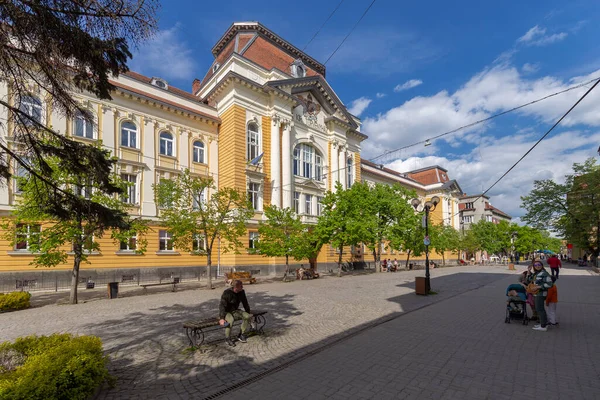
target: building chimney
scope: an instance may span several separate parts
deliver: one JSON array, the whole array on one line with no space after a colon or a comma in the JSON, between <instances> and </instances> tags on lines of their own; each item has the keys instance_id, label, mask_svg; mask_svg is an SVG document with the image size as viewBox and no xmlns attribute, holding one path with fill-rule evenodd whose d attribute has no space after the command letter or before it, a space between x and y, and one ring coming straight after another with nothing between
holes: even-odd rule
<instances>
[{"instance_id":1,"label":"building chimney","mask_svg":"<svg viewBox=\"0 0 600 400\"><path fill-rule=\"evenodd\" d=\"M200 80L196 78L193 82L192 85L192 94L196 95L199 90L201 86L201 82Z\"/></svg>"}]
</instances>

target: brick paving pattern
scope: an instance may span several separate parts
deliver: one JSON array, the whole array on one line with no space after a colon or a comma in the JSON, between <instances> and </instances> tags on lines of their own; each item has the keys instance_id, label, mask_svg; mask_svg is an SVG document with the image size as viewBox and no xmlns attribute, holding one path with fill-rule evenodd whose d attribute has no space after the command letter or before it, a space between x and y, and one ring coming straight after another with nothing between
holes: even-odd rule
<instances>
[{"instance_id":1,"label":"brick paving pattern","mask_svg":"<svg viewBox=\"0 0 600 400\"><path fill-rule=\"evenodd\" d=\"M249 339L248 343L230 349L223 343L205 345L200 351L189 352L181 326L185 320L215 315L221 291L193 290L96 301L75 305L53 305L0 315L0 341L11 340L19 336L60 332L99 335L111 360L110 370L117 378L116 388L103 388L96 399L168 399L203 398L298 358L302 359L219 398L312 398L443 398L504 399L527 398L540 393L547 398L600 398L599 371L600 294L597 289L599 277L583 269L564 269L559 280L558 314L561 326L545 333L517 324L504 324L504 289L518 274L503 267L477 267L432 269L432 286L438 295L423 297L414 295L414 276L423 275L423 271L373 274L340 278L328 277L310 281L245 285L252 308L269 310L266 335Z\"/></svg>"}]
</instances>

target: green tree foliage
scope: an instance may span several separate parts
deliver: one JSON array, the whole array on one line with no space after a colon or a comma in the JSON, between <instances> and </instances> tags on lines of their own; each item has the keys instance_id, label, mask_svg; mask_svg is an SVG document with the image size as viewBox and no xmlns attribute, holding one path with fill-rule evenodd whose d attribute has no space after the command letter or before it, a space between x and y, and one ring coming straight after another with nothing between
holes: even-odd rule
<instances>
[{"instance_id":1,"label":"green tree foliage","mask_svg":"<svg viewBox=\"0 0 600 400\"><path fill-rule=\"evenodd\" d=\"M445 225L434 225L429 227L431 240L431 246L437 254L442 256L443 265L445 265L445 251L458 251L460 247L460 235L458 231L451 226Z\"/></svg>"},{"instance_id":2,"label":"green tree foliage","mask_svg":"<svg viewBox=\"0 0 600 400\"><path fill-rule=\"evenodd\" d=\"M408 268L409 262L411 256L419 256L424 253L426 249L424 244L425 230L421 225L421 215L417 214L414 214L412 222L403 227L393 227L390 236L388 237L391 249L404 249L407 253L405 268Z\"/></svg>"},{"instance_id":3,"label":"green tree foliage","mask_svg":"<svg viewBox=\"0 0 600 400\"><path fill-rule=\"evenodd\" d=\"M369 217L368 209L365 203L368 198L368 192L363 184L354 184L351 188L344 190L338 181L335 192L327 192L322 201L323 210L314 232L319 244L324 244L328 243L339 251L338 263L338 276L341 276L342 268L342 254L344 246L357 245L364 241L367 236L366 226L365 222Z\"/></svg>"},{"instance_id":4,"label":"green tree foliage","mask_svg":"<svg viewBox=\"0 0 600 400\"><path fill-rule=\"evenodd\" d=\"M28 248L35 256L32 264L38 267L52 267L67 262L69 254L73 254L70 301L73 305L77 303L77 290L81 262L87 262L90 255L100 250L98 240L110 230L112 239L117 243L146 232L147 228L145 221L129 216L125 205L119 197L110 190L106 190L106 183L93 181L87 173L76 174L64 166L64 160L59 157L46 158L43 168L33 159L29 167L37 173L18 178L18 183L21 193L12 213L13 218L5 219L3 225L8 239L13 246L26 238ZM63 205L68 214L58 213L53 201L54 189L48 187L39 177L43 170L47 180L53 181L66 194L71 197L86 199L85 206L80 202ZM110 179L109 184L123 193L127 185L114 173L106 177ZM116 162L109 158L109 153L97 145L96 149L102 153L109 168ZM143 253L146 244L145 240L138 240L137 251Z\"/></svg>"},{"instance_id":5,"label":"green tree foliage","mask_svg":"<svg viewBox=\"0 0 600 400\"><path fill-rule=\"evenodd\" d=\"M275 206L267 206L264 210L266 220L261 222L258 229L259 235L259 239L256 245L256 253L261 254L266 257L285 257L286 268L283 280L287 280L290 275L289 266L289 257L299 260L310 258L314 253L314 247L309 237L309 229L301 222L299 217L289 208L279 208Z\"/></svg>"},{"instance_id":6,"label":"green tree foliage","mask_svg":"<svg viewBox=\"0 0 600 400\"><path fill-rule=\"evenodd\" d=\"M70 118L80 114L90 123L95 124L92 113L71 94L80 91L89 92L101 99L109 99L114 86L108 80L128 70L127 61L131 57L130 46L135 46L152 35L156 30L155 14L158 6L157 0L45 0L35 1L17 0L0 2L0 72L2 80L9 85L12 99L0 99L0 104L16 127L9 135L13 137L12 144L0 142L0 177L7 180L12 175L10 166L13 161L36 178L43 198L53 206L45 209L55 219L68 219L71 210L89 207L103 208L101 204L93 204L87 199L62 189L61 183L52 180L54 166L48 160L60 159L61 168L76 176L87 175L103 193L119 193L110 176L112 165L100 148L75 141L57 132L19 106L21 100L32 94L31 86L50 102L53 110ZM111 214L110 209L104 207L103 214L111 219L120 218L119 214Z\"/></svg>"},{"instance_id":7,"label":"green tree foliage","mask_svg":"<svg viewBox=\"0 0 600 400\"><path fill-rule=\"evenodd\" d=\"M366 229L364 241L363 242L373 253L376 266L376 271L380 271L379 265L381 258L381 253L382 243L393 235L393 231L404 231L410 229L416 222L414 211L410 204L410 199L416 197L416 193L399 185L392 186L379 183L372 187L365 183L355 183L352 188L355 192L360 192L358 196L364 209L366 218L362 221Z\"/></svg>"},{"instance_id":8,"label":"green tree foliage","mask_svg":"<svg viewBox=\"0 0 600 400\"><path fill-rule=\"evenodd\" d=\"M220 247L223 252L233 251L238 254L238 248L245 246L239 239L246 234L246 223L254 214L252 207L245 194L232 188L222 188L217 190L212 180L195 176L187 169L173 180L164 180L154 186L157 203L160 209L160 218L163 225L168 229L172 236L175 248L201 255L207 255L207 270L208 288L212 289L212 255L216 239L220 239Z\"/></svg>"},{"instance_id":9,"label":"green tree foliage","mask_svg":"<svg viewBox=\"0 0 600 400\"><path fill-rule=\"evenodd\" d=\"M565 182L561 184L550 180L535 181L533 190L526 196L521 197L522 207L528 211L522 219L529 224L538 228L544 228L554 231L560 236L597 258L600 250L600 187L600 167L592 157L581 164L577 163L573 164L573 173L565 176Z\"/></svg>"}]
</instances>

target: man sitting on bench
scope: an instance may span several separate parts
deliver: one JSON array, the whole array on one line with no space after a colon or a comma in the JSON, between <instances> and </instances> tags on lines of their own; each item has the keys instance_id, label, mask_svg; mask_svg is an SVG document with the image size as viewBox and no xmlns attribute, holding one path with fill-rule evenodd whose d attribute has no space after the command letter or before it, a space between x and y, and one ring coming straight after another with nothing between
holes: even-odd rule
<instances>
[{"instance_id":1,"label":"man sitting on bench","mask_svg":"<svg viewBox=\"0 0 600 400\"><path fill-rule=\"evenodd\" d=\"M219 323L221 326L225 326L225 331L226 343L230 346L235 347L235 343L230 339L231 331L231 327L235 319L242 319L241 331L237 339L238 340L243 343L247 343L247 338L244 334L248 327L249 322L252 317L250 311L250 307L243 288L243 284L239 279L233 282L233 287L225 290L222 295L219 306ZM245 312L238 309L240 301L243 305Z\"/></svg>"}]
</instances>

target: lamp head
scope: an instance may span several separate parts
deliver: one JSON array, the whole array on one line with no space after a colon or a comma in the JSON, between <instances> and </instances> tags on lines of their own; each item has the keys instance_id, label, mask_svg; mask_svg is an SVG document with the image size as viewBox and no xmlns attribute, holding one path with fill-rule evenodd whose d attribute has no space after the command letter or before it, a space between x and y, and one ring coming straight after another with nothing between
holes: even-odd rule
<instances>
[{"instance_id":1,"label":"lamp head","mask_svg":"<svg viewBox=\"0 0 600 400\"><path fill-rule=\"evenodd\" d=\"M437 206L438 203L439 205L440 199L438 196L434 196L433 198L432 196L431 203L434 205L432 206Z\"/></svg>"},{"instance_id":2,"label":"lamp head","mask_svg":"<svg viewBox=\"0 0 600 400\"><path fill-rule=\"evenodd\" d=\"M411 204L414 209L416 210L421 203L421 201L419 199L415 198L411 200Z\"/></svg>"}]
</instances>

